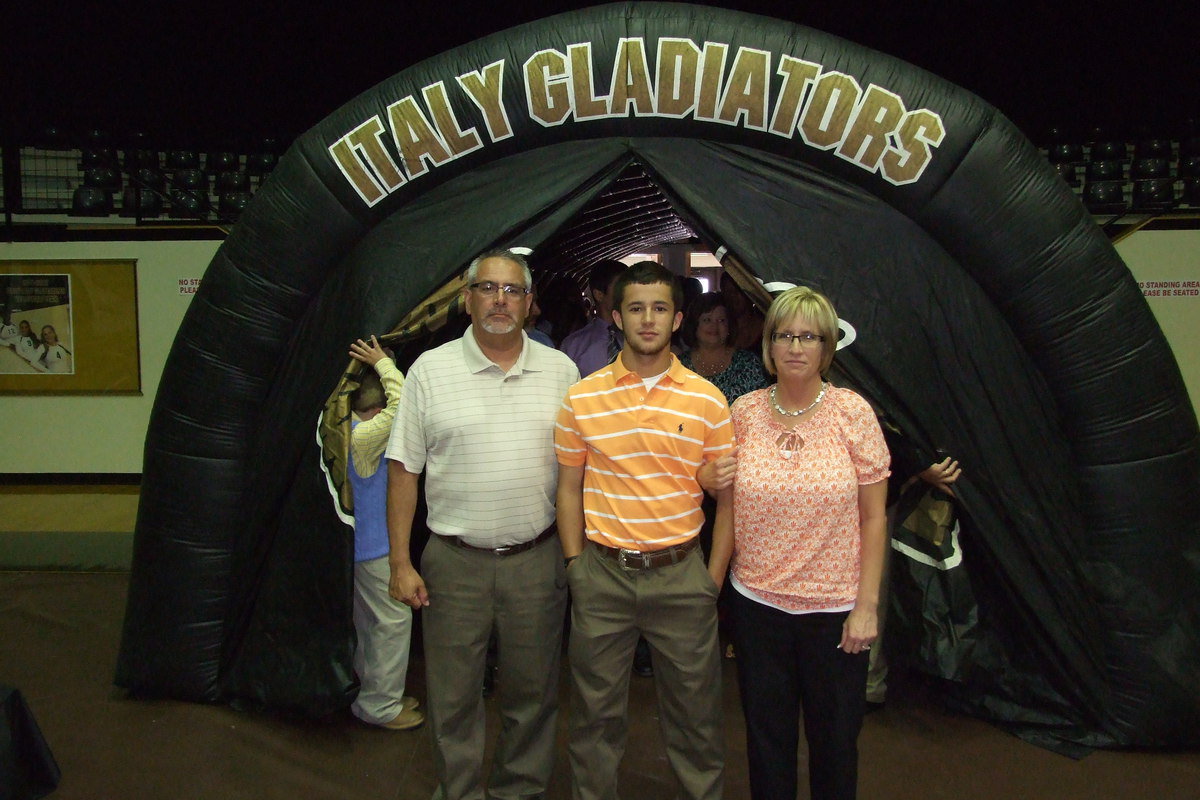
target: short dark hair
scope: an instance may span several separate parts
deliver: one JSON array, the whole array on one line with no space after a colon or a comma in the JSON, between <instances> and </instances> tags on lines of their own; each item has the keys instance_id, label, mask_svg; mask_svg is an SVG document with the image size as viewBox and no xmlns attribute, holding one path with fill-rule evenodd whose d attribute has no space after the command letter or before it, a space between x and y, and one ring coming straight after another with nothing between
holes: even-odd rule
<instances>
[{"instance_id":1,"label":"short dark hair","mask_svg":"<svg viewBox=\"0 0 1200 800\"><path fill-rule=\"evenodd\" d=\"M728 330L726 345L735 340L737 331L736 320L730 311L723 295L718 292L708 292L701 294L694 300L686 311L681 331L683 341L690 348L696 347L698 341L696 337L700 316L718 308L722 308L726 311Z\"/></svg>"},{"instance_id":2,"label":"short dark hair","mask_svg":"<svg viewBox=\"0 0 1200 800\"><path fill-rule=\"evenodd\" d=\"M656 262L647 260L635 263L622 273L615 284L613 294L613 309L620 310L625 288L631 284L643 285L664 284L670 287L672 300L675 311L682 311L683 292L679 282L675 280L674 274Z\"/></svg>"},{"instance_id":3,"label":"short dark hair","mask_svg":"<svg viewBox=\"0 0 1200 800\"><path fill-rule=\"evenodd\" d=\"M588 280L588 288L602 292L606 292L613 281L628 268L624 263L616 260L607 259L596 263L591 269Z\"/></svg>"}]
</instances>

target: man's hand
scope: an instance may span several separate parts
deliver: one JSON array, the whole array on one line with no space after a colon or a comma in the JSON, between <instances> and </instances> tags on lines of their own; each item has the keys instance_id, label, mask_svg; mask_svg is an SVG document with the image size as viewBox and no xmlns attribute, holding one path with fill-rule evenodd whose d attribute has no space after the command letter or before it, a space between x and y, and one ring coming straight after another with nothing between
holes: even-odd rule
<instances>
[{"instance_id":1,"label":"man's hand","mask_svg":"<svg viewBox=\"0 0 1200 800\"><path fill-rule=\"evenodd\" d=\"M409 564L390 564L389 594L393 598L410 606L414 609L419 609L430 604L428 594L423 580L413 566Z\"/></svg>"},{"instance_id":2,"label":"man's hand","mask_svg":"<svg viewBox=\"0 0 1200 800\"><path fill-rule=\"evenodd\" d=\"M370 344L360 339L350 345L349 355L354 359L364 363L372 367L381 359L388 356L384 349L378 342L374 334L370 336Z\"/></svg>"},{"instance_id":3,"label":"man's hand","mask_svg":"<svg viewBox=\"0 0 1200 800\"><path fill-rule=\"evenodd\" d=\"M918 477L940 490L954 497L952 484L957 481L961 474L961 469L957 461L947 456L943 461L935 463L919 473Z\"/></svg>"},{"instance_id":4,"label":"man's hand","mask_svg":"<svg viewBox=\"0 0 1200 800\"><path fill-rule=\"evenodd\" d=\"M733 483L736 475L738 449L736 445L729 454L705 463L698 471L697 479L701 487L709 493L714 493L730 487Z\"/></svg>"}]
</instances>

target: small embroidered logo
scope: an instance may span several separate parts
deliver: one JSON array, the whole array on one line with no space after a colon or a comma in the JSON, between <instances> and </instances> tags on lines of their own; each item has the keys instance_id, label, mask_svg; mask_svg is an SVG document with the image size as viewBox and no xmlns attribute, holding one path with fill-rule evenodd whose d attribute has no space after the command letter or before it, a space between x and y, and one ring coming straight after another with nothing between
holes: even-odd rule
<instances>
[{"instance_id":1,"label":"small embroidered logo","mask_svg":"<svg viewBox=\"0 0 1200 800\"><path fill-rule=\"evenodd\" d=\"M681 433L683 432L683 425L681 422L678 427L678 432Z\"/></svg>"}]
</instances>

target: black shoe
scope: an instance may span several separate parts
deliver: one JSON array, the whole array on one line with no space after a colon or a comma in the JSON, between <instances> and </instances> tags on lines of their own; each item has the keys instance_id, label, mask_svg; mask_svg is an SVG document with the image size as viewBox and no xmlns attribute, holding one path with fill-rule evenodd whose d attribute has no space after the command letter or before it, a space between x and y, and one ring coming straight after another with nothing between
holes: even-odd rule
<instances>
[{"instance_id":1,"label":"black shoe","mask_svg":"<svg viewBox=\"0 0 1200 800\"><path fill-rule=\"evenodd\" d=\"M647 640L639 638L635 651L632 668L634 673L641 677L652 677L654 673L651 658L651 653Z\"/></svg>"}]
</instances>

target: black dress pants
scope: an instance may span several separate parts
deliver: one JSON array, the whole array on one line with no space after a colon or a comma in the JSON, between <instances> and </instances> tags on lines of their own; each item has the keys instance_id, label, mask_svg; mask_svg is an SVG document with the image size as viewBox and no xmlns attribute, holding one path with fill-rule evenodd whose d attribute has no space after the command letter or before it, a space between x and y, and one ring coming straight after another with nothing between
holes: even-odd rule
<instances>
[{"instance_id":1,"label":"black dress pants","mask_svg":"<svg viewBox=\"0 0 1200 800\"><path fill-rule=\"evenodd\" d=\"M868 653L846 654L838 646L847 612L790 614L752 600L733 588L729 593L741 699L746 723L751 795L754 800L793 800L797 797L799 728L801 707L808 750L810 795L813 800L853 800L857 789L857 738L862 725Z\"/></svg>"}]
</instances>

